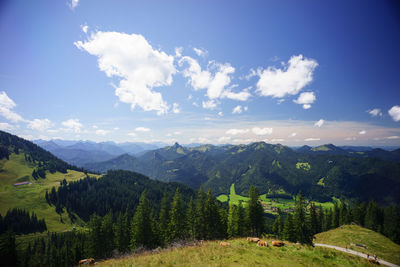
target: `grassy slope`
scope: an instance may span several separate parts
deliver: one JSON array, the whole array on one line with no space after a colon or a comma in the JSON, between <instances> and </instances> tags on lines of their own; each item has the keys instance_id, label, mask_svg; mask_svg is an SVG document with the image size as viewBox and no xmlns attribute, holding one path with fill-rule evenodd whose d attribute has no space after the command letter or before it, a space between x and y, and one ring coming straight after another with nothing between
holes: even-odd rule
<instances>
[{"instance_id":1,"label":"grassy slope","mask_svg":"<svg viewBox=\"0 0 400 267\"><path fill-rule=\"evenodd\" d=\"M11 208L20 208L35 212L39 219L44 218L46 222L49 231L55 232L69 230L72 228L68 216L64 213L62 217L64 223L61 224L60 217L55 211L54 206L50 206L46 203L45 196L46 189L50 190L54 186L59 186L59 182L65 178L68 181L78 180L85 177L85 173L69 170L67 174L58 173L46 173L46 179L42 179L34 180L31 176L34 166L28 162L26 162L22 153L18 155L14 154L10 155L10 160L0 160L0 213L4 216L7 210ZM29 185L23 185L18 187L14 187L13 184L21 181L29 181L33 183Z\"/></svg>"},{"instance_id":2,"label":"grassy slope","mask_svg":"<svg viewBox=\"0 0 400 267\"><path fill-rule=\"evenodd\" d=\"M367 252L371 255L377 254L378 258L380 258L396 264L400 265L400 245L396 244L386 237L380 234L368 229L355 225L344 225L343 229L339 228L333 229L329 231L321 233L316 235L315 243L320 243L339 246L344 248L347 244L347 247L360 252L367 253ZM350 243L359 244L363 244L367 246L367 250L356 246L350 246Z\"/></svg>"},{"instance_id":3,"label":"grassy slope","mask_svg":"<svg viewBox=\"0 0 400 267\"><path fill-rule=\"evenodd\" d=\"M368 266L367 261L355 256L323 248L296 245L292 243L280 248L272 247L257 247L256 244L247 242L245 239L228 240L233 245L230 247L221 247L218 241L205 242L204 246L195 246L163 251L160 253L131 256L119 259L113 259L99 263L99 266L200 266L323 266ZM267 240L269 244L272 240Z\"/></svg>"}]
</instances>

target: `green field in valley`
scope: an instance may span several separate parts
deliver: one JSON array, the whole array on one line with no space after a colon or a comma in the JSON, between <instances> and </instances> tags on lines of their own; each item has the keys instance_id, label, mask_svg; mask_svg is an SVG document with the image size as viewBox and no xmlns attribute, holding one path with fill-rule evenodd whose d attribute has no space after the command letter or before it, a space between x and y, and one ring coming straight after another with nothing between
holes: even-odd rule
<instances>
[{"instance_id":1,"label":"green field in valley","mask_svg":"<svg viewBox=\"0 0 400 267\"><path fill-rule=\"evenodd\" d=\"M259 196L266 213L276 214L276 209L279 208L285 212L290 212L294 209L295 203L295 199L269 197L267 194L264 194ZM217 199L222 202L228 202L238 206L239 201L243 201L243 206L245 206L247 201L248 201L248 197L246 197L236 194L234 184L232 184L230 188L230 195L223 194L219 195ZM334 198L332 202L321 202L313 201L316 206L321 206L325 209L333 208L333 201L338 201ZM285 193L284 191L277 193Z\"/></svg>"}]
</instances>

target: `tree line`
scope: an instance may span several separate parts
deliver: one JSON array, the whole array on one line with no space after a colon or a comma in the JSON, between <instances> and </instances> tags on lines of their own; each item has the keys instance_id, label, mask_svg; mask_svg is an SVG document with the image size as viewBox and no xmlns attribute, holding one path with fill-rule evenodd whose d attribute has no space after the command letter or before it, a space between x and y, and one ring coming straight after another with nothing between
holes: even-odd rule
<instances>
[{"instance_id":1,"label":"tree line","mask_svg":"<svg viewBox=\"0 0 400 267\"><path fill-rule=\"evenodd\" d=\"M30 213L22 209L14 208L9 210L3 218L0 213L0 234L4 233L8 231L11 231L16 234L26 234L36 232L42 232L48 229L44 219L38 219L35 213Z\"/></svg>"},{"instance_id":2,"label":"tree line","mask_svg":"<svg viewBox=\"0 0 400 267\"><path fill-rule=\"evenodd\" d=\"M272 230L277 237L294 242L301 241L302 237L299 233L298 225L303 225L304 233L308 233L310 237L318 233L326 231L347 224L354 223L380 233L386 236L396 243L400 243L400 216L399 209L395 204L385 207L380 206L372 199L368 204L365 202L349 205L342 201L335 201L333 209L324 210L321 206L317 208L312 201L307 207L301 194L296 198L296 206L294 215L290 214L283 214L278 208L278 215L273 225ZM305 215L300 217L300 210L303 210ZM305 239L309 242L312 242L312 239Z\"/></svg>"}]
</instances>

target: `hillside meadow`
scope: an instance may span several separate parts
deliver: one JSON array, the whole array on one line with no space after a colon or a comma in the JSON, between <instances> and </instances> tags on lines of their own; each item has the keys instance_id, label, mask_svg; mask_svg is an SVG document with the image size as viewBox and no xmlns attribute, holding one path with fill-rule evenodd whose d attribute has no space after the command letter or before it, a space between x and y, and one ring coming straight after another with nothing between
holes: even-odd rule
<instances>
[{"instance_id":1,"label":"hillside meadow","mask_svg":"<svg viewBox=\"0 0 400 267\"><path fill-rule=\"evenodd\" d=\"M212 241L206 242L202 245L171 249L164 250L160 252L139 254L126 256L118 259L112 259L97 263L99 266L176 266L275 266L369 266L366 260L359 257L328 249L316 247L297 245L288 242L286 246L279 248L270 246L266 247L257 247L255 243L250 243L244 238L229 240L231 247L221 247L218 241ZM265 239L270 244L273 239Z\"/></svg>"},{"instance_id":2,"label":"hillside meadow","mask_svg":"<svg viewBox=\"0 0 400 267\"><path fill-rule=\"evenodd\" d=\"M87 177L84 173L72 170L68 170L66 174L58 172L52 173L46 171L46 179L41 179L35 180L31 175L35 165L26 161L23 152L19 154L10 154L10 160L4 159L0 160L0 213L4 216L8 209L15 208L25 209L36 214L38 218L44 218L49 232L58 232L72 229L71 221L65 211L61 216L56 213L54 206L49 206L45 199L46 190L50 191L53 186L57 188L62 180L71 181L75 181ZM25 181L31 182L31 184L18 186L16 187L12 184ZM75 224L80 225L79 218ZM91 174L90 176L100 177L101 176Z\"/></svg>"},{"instance_id":3,"label":"hillside meadow","mask_svg":"<svg viewBox=\"0 0 400 267\"><path fill-rule=\"evenodd\" d=\"M371 255L377 254L377 257L395 264L400 265L400 245L395 243L386 237L374 231L355 225L344 225L344 226L324 232L315 235L314 242L338 246L345 248L346 246L350 249L364 253L368 253ZM366 245L367 249L352 244L361 244Z\"/></svg>"}]
</instances>

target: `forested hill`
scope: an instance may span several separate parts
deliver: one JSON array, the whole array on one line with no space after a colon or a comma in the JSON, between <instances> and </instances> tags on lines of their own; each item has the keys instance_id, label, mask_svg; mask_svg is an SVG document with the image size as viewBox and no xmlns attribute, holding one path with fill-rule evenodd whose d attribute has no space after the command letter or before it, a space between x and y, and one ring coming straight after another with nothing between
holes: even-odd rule
<instances>
[{"instance_id":1,"label":"forested hill","mask_svg":"<svg viewBox=\"0 0 400 267\"><path fill-rule=\"evenodd\" d=\"M149 152L139 157L133 157L125 156L101 163L86 165L87 170L104 171L108 169L125 169L142 173L154 179L165 181L175 181L184 183L194 188L204 185L205 189L210 188L216 194L228 193L231 185L235 183L236 193L246 195L251 185L256 185L262 193L273 194L294 195L301 191L310 199L326 201L334 197L363 201L367 201L372 198L381 203L400 203L400 164L392 161L385 161L373 156L367 157L344 155L337 153L303 153L297 152L286 146L268 144L261 142L246 145L231 145L220 147L209 145L202 146L195 148L185 148L178 144ZM335 152L340 151L328 145L325 151L331 150Z\"/></svg>"},{"instance_id":2,"label":"forested hill","mask_svg":"<svg viewBox=\"0 0 400 267\"><path fill-rule=\"evenodd\" d=\"M8 161L12 153L19 154L24 154L25 160L34 164L38 166L37 167L32 175L36 178L40 177L44 178L45 174L45 171L49 171L52 173L58 171L62 173L66 173L67 169L82 171L82 169L75 166L69 164L59 159L53 155L49 152L43 149L37 145L31 142L17 136L8 133L0 130L0 160L6 158Z\"/></svg>"},{"instance_id":3,"label":"forested hill","mask_svg":"<svg viewBox=\"0 0 400 267\"><path fill-rule=\"evenodd\" d=\"M73 211L82 219L87 221L92 214L103 216L111 211L115 214L128 210L135 210L142 192L146 191L147 197L150 201L152 209L158 213L160 208L161 199L164 193L171 199L178 188L184 202L188 203L191 197L195 197L195 190L183 184L173 182L167 183L150 179L143 175L128 171L120 171L110 171L100 179L92 178L88 177L82 180L66 183L65 181L57 190L54 188L46 195L46 199L50 204L55 205L58 212L65 210L68 212Z\"/></svg>"}]
</instances>

